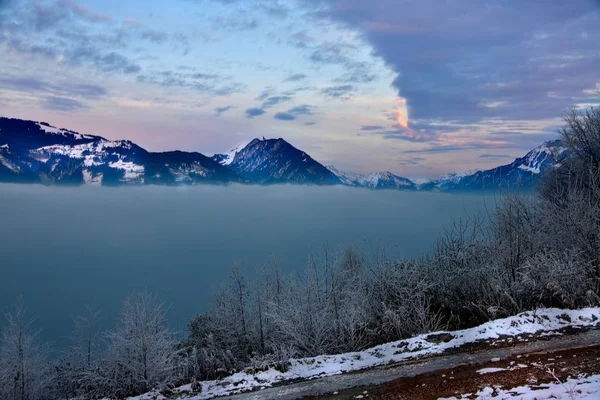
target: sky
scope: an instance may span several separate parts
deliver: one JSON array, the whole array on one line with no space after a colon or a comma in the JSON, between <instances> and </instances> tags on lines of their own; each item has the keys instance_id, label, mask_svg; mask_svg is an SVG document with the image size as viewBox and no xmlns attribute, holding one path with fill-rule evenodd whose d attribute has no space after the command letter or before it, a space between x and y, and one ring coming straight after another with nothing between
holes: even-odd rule
<instances>
[{"instance_id":1,"label":"sky","mask_svg":"<svg viewBox=\"0 0 600 400\"><path fill-rule=\"evenodd\" d=\"M46 121L53 125L113 139L128 139L151 151L179 150L198 151L208 155L224 152L255 137L282 137L322 163L353 172L390 171L403 176L432 178L451 172L460 172L505 164L545 141L556 138L562 115L571 107L583 108L600 103L600 0L503 0L169 0L0 0L0 116Z\"/></svg>"}]
</instances>

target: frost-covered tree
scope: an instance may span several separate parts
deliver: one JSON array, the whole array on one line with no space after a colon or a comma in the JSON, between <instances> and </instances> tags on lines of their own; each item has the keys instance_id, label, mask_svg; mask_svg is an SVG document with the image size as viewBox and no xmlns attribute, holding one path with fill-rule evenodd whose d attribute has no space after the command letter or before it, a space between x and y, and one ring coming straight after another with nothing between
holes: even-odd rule
<instances>
[{"instance_id":1,"label":"frost-covered tree","mask_svg":"<svg viewBox=\"0 0 600 400\"><path fill-rule=\"evenodd\" d=\"M104 360L96 369L100 386L106 387L110 394L117 397L127 395L144 393L150 390L168 388L178 380L178 363L180 359L175 343L167 327L165 304L158 301L156 297L147 292L143 292L132 295L125 300L117 328L108 334L108 349Z\"/></svg>"},{"instance_id":2,"label":"frost-covered tree","mask_svg":"<svg viewBox=\"0 0 600 400\"><path fill-rule=\"evenodd\" d=\"M32 327L32 322L27 316L23 300L19 299L18 303L5 315L5 322L0 339L0 398L7 400L35 400L44 398L48 383L48 366L46 359L49 350L48 346L41 343L37 332Z\"/></svg>"},{"instance_id":3,"label":"frost-covered tree","mask_svg":"<svg viewBox=\"0 0 600 400\"><path fill-rule=\"evenodd\" d=\"M93 376L95 365L99 359L100 353L101 326L100 311L88 305L85 314L73 318L73 331L70 338L71 344L60 356L53 364L52 373L53 388L57 397L64 398L73 398L85 394L92 389L87 379Z\"/></svg>"},{"instance_id":4,"label":"frost-covered tree","mask_svg":"<svg viewBox=\"0 0 600 400\"><path fill-rule=\"evenodd\" d=\"M540 189L543 196L556 202L569 201L565 197L574 188L581 189L591 194L599 195L600 183L600 107L594 107L584 110L572 109L564 118L565 124L560 131L561 138L569 156L546 177L544 184Z\"/></svg>"}]
</instances>

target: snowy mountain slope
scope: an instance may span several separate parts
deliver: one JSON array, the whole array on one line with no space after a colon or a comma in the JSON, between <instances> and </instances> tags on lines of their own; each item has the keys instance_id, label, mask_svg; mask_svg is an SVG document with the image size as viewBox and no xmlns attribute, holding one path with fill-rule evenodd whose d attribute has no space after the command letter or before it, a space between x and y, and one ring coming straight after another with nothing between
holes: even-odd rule
<instances>
[{"instance_id":1,"label":"snowy mountain slope","mask_svg":"<svg viewBox=\"0 0 600 400\"><path fill-rule=\"evenodd\" d=\"M220 183L240 181L239 177L233 172L200 153L169 152L163 153L155 153L149 152L132 142L125 140L111 141L99 136L87 135L64 129L55 128L46 123L4 118L0 118L0 181L53 184L99 184L108 185L131 184L190 184L200 182L215 182Z\"/></svg>"},{"instance_id":2,"label":"snowy mountain slope","mask_svg":"<svg viewBox=\"0 0 600 400\"><path fill-rule=\"evenodd\" d=\"M567 151L563 144L560 140L546 142L527 153L524 157L518 158L509 164L486 170L463 174L452 174L440 179L419 185L419 190L456 191L467 191L508 188L517 189L527 189L532 187L538 182L545 172L561 163L567 155Z\"/></svg>"},{"instance_id":3,"label":"snowy mountain slope","mask_svg":"<svg viewBox=\"0 0 600 400\"><path fill-rule=\"evenodd\" d=\"M269 184L286 183L328 185L341 184L340 180L329 170L302 151L281 139L254 139L245 147L235 154L234 158L228 167L251 183Z\"/></svg>"},{"instance_id":4,"label":"snowy mountain slope","mask_svg":"<svg viewBox=\"0 0 600 400\"><path fill-rule=\"evenodd\" d=\"M416 190L417 186L414 182L406 178L400 177L390 172L380 172L368 174L358 174L341 171L333 166L330 165L326 167L337 176L344 185L356 187L360 187L372 189L385 189L408 190Z\"/></svg>"},{"instance_id":5,"label":"snowy mountain slope","mask_svg":"<svg viewBox=\"0 0 600 400\"><path fill-rule=\"evenodd\" d=\"M241 143L233 148L227 153L221 154L214 154L211 158L220 164L225 166L229 166L233 162L235 155L248 145L250 143L247 141L242 143Z\"/></svg>"}]
</instances>

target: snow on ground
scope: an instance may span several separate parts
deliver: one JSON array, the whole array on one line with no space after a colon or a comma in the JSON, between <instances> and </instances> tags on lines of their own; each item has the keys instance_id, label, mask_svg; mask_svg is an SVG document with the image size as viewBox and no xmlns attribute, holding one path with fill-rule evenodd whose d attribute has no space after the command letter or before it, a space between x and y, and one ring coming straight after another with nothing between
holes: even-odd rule
<instances>
[{"instance_id":1,"label":"snow on ground","mask_svg":"<svg viewBox=\"0 0 600 400\"><path fill-rule=\"evenodd\" d=\"M415 358L442 353L447 350L483 340L537 333L551 333L566 327L588 327L600 325L600 307L577 310L541 309L498 320L491 321L477 327L458 331L423 334L409 339L388 343L362 351L335 355L324 355L308 358L290 360L291 366L287 372L281 372L272 368L259 373L239 372L221 380L201 382L202 388L200 394L190 395L190 384L176 389L186 400L201 400L264 388L291 380L305 380L351 372ZM155 397L155 393L136 397L129 400L141 400Z\"/></svg>"},{"instance_id":2,"label":"snow on ground","mask_svg":"<svg viewBox=\"0 0 600 400\"><path fill-rule=\"evenodd\" d=\"M505 389L498 387L487 387L474 394L464 394L458 397L441 398L437 400L480 399L495 399L499 400L508 399L533 400L563 399L594 400L600 399L600 375L594 375L586 377L581 377L574 379L569 379L564 382L559 382L547 384L540 384L528 386L522 386L510 389Z\"/></svg>"},{"instance_id":3,"label":"snow on ground","mask_svg":"<svg viewBox=\"0 0 600 400\"><path fill-rule=\"evenodd\" d=\"M518 365L513 365L507 368L498 368L494 367L484 368L476 371L479 375L494 373L506 371L511 371L520 369L524 368L528 368L526 364L516 364Z\"/></svg>"}]
</instances>

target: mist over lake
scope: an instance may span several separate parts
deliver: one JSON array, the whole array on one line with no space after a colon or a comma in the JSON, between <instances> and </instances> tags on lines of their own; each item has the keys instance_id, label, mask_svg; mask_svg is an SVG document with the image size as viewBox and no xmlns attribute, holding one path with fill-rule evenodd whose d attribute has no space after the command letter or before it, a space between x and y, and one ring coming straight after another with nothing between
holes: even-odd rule
<instances>
[{"instance_id":1,"label":"mist over lake","mask_svg":"<svg viewBox=\"0 0 600 400\"><path fill-rule=\"evenodd\" d=\"M36 316L36 326L43 327L42 337L63 347L72 325L71 317L84 313L86 303L103 310L103 323L108 327L112 326L124 297L133 292L147 289L160 295L170 307L169 315L172 327L183 333L188 319L206 309L214 292L226 279L232 264L237 264L244 271L255 271L275 258L284 271L301 270L310 255L318 253L327 244L331 251L339 252L346 246L355 246L371 257L383 249L388 257L419 257L431 249L439 235L457 219L482 212L496 204L497 198L480 194L448 194L368 190L343 187L273 186L122 187L54 187L0 184L0 255L0 307L3 311L22 294L30 314Z\"/></svg>"}]
</instances>

